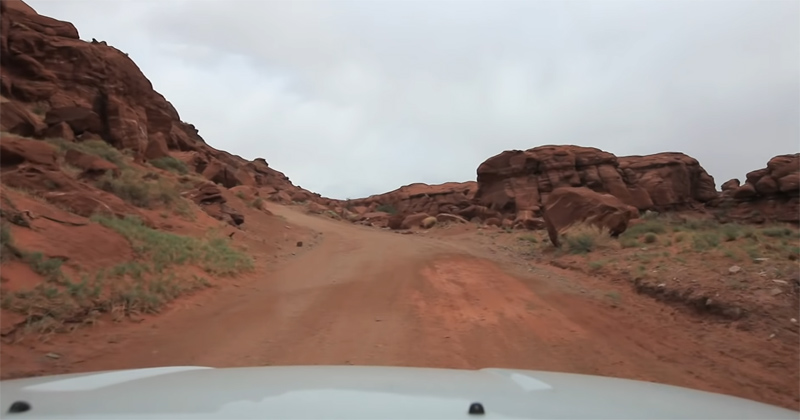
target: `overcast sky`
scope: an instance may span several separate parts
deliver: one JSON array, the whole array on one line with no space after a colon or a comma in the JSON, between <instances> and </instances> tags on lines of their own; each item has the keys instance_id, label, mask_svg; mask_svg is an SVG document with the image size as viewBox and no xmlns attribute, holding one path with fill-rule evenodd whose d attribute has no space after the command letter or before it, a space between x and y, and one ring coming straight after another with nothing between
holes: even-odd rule
<instances>
[{"instance_id":1,"label":"overcast sky","mask_svg":"<svg viewBox=\"0 0 800 420\"><path fill-rule=\"evenodd\" d=\"M208 144L249 159L264 157L273 168L283 171L295 184L333 198L355 198L388 191L405 184L474 180L478 164L503 150L526 149L545 144L574 144L597 147L621 156L679 150L697 158L719 184L764 166L772 155L800 152L800 2L793 0L704 1L700 0L580 1L385 1L28 0L39 13L75 23L82 39L98 38L128 53L161 94L174 104L183 120L194 123Z\"/></svg>"}]
</instances>

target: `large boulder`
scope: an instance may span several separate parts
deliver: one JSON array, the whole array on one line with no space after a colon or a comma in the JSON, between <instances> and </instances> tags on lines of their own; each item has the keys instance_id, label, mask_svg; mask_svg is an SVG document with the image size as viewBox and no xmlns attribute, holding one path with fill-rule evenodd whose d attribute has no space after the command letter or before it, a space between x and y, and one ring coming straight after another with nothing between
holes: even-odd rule
<instances>
[{"instance_id":1,"label":"large boulder","mask_svg":"<svg viewBox=\"0 0 800 420\"><path fill-rule=\"evenodd\" d=\"M168 147L165 136L161 133L157 133L154 135L150 136L146 147L144 153L144 157L148 160L152 160L170 156Z\"/></svg>"},{"instance_id":2,"label":"large boulder","mask_svg":"<svg viewBox=\"0 0 800 420\"><path fill-rule=\"evenodd\" d=\"M195 202L203 211L212 217L219 220L224 221L233 226L238 226L244 223L244 216L238 211L227 204L227 200L224 196L221 189L217 185L210 183L203 183L191 191L187 194L188 198Z\"/></svg>"},{"instance_id":3,"label":"large boulder","mask_svg":"<svg viewBox=\"0 0 800 420\"><path fill-rule=\"evenodd\" d=\"M97 156L85 153L72 149L71 149L66 152L64 159L67 164L83 170L81 177L90 177L90 178L104 174L108 171L112 171L112 173L118 173L119 169L115 164Z\"/></svg>"},{"instance_id":4,"label":"large boulder","mask_svg":"<svg viewBox=\"0 0 800 420\"><path fill-rule=\"evenodd\" d=\"M550 240L556 247L560 246L559 235L571 226L580 223L585 223L608 231L611 236L616 237L626 230L631 219L638 218L639 214L636 208L626 204L613 195L596 192L584 187L563 187L556 189L549 194L544 206L543 216Z\"/></svg>"},{"instance_id":5,"label":"large boulder","mask_svg":"<svg viewBox=\"0 0 800 420\"><path fill-rule=\"evenodd\" d=\"M0 129L4 132L15 134L26 137L35 137L41 134L46 129L46 125L39 120L33 113L18 103L8 101L4 101L0 103Z\"/></svg>"},{"instance_id":6,"label":"large boulder","mask_svg":"<svg viewBox=\"0 0 800 420\"><path fill-rule=\"evenodd\" d=\"M21 138L16 136L2 135L0 142L0 166L4 167L15 166L24 163L28 163L38 165L50 169L57 169L57 149L51 145L43 141Z\"/></svg>"},{"instance_id":7,"label":"large boulder","mask_svg":"<svg viewBox=\"0 0 800 420\"><path fill-rule=\"evenodd\" d=\"M422 226L422 222L431 217L426 213L416 213L404 217L400 227L403 229L409 229Z\"/></svg>"},{"instance_id":8,"label":"large boulder","mask_svg":"<svg viewBox=\"0 0 800 420\"><path fill-rule=\"evenodd\" d=\"M49 126L65 123L69 126L74 134L79 135L86 131L98 134L103 133L103 124L99 115L92 110L84 107L72 106L50 109L46 114L44 122Z\"/></svg>"}]
</instances>

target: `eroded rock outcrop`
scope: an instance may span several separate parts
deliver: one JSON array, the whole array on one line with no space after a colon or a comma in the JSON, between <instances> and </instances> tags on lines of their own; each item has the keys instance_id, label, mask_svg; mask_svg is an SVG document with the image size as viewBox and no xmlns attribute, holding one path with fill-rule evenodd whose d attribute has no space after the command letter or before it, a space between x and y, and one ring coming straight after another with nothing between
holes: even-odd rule
<instances>
[{"instance_id":1,"label":"eroded rock outcrop","mask_svg":"<svg viewBox=\"0 0 800 420\"><path fill-rule=\"evenodd\" d=\"M722 192L717 200L710 202L708 206L718 210L718 215L723 218L760 223L772 221L800 223L800 153L775 156L769 160L767 167L746 173L746 182L742 185L738 179L729 180L722 185Z\"/></svg>"},{"instance_id":2,"label":"eroded rock outcrop","mask_svg":"<svg viewBox=\"0 0 800 420\"><path fill-rule=\"evenodd\" d=\"M523 151L504 151L481 164L478 169L478 189L475 196L475 203L505 214L512 214L518 224L534 219L552 192L560 187L584 187L597 192L611 194L622 202L641 210L647 209L664 210L690 207L716 198L714 182L696 160L681 153L663 153L646 156L634 156L618 158L612 154L595 148L568 145L564 146L543 146Z\"/></svg>"},{"instance_id":3,"label":"eroded rock outcrop","mask_svg":"<svg viewBox=\"0 0 800 420\"><path fill-rule=\"evenodd\" d=\"M620 235L627 229L630 220L639 217L639 211L634 207L626 204L611 194L599 193L584 187L560 187L551 192L544 204L543 216L551 243L556 246L560 246L559 235L575 224L582 223L598 227L606 231L613 237Z\"/></svg>"},{"instance_id":4,"label":"eroded rock outcrop","mask_svg":"<svg viewBox=\"0 0 800 420\"><path fill-rule=\"evenodd\" d=\"M403 216L409 216L415 214L424 214L436 216L441 213L460 214L460 212L473 206L472 200L477 189L477 183L471 181L462 183L456 182L434 185L429 185L420 183L404 186L388 193L376 195L361 199L343 201L339 203L351 211L361 214L377 211L382 211Z\"/></svg>"}]
</instances>

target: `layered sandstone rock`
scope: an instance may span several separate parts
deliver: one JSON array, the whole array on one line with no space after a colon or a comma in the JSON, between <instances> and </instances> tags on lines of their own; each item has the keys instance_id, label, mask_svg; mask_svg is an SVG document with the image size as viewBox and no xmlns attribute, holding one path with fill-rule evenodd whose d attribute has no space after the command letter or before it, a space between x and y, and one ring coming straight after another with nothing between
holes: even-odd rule
<instances>
[{"instance_id":1,"label":"layered sandstone rock","mask_svg":"<svg viewBox=\"0 0 800 420\"><path fill-rule=\"evenodd\" d=\"M771 221L800 223L800 153L775 156L769 160L767 167L746 173L746 182L742 185L738 179L729 180L722 185L722 192L718 200L712 202L708 205L719 210L723 218L730 218L738 220L761 223Z\"/></svg>"},{"instance_id":2,"label":"layered sandstone rock","mask_svg":"<svg viewBox=\"0 0 800 420\"><path fill-rule=\"evenodd\" d=\"M514 214L517 222L532 220L540 211L542 204L555 189L563 187L585 187L593 191L611 194L624 203L641 210L648 209L664 210L688 207L714 199L716 195L713 178L707 174L695 159L680 153L663 153L646 156L634 156L618 158L612 154L595 148L570 146L543 146L523 151L505 151L485 161L478 167L478 190L475 196L475 203L506 214Z\"/></svg>"},{"instance_id":3,"label":"layered sandstone rock","mask_svg":"<svg viewBox=\"0 0 800 420\"><path fill-rule=\"evenodd\" d=\"M471 181L461 183L455 182L436 185L429 185L420 183L408 185L387 193L372 196L363 199L349 200L340 203L350 210L361 214L374 211L383 211L404 216L416 214L424 214L436 216L441 213L449 213L460 214L459 212L473 205L472 200L477 189L477 183Z\"/></svg>"},{"instance_id":4,"label":"layered sandstone rock","mask_svg":"<svg viewBox=\"0 0 800 420\"><path fill-rule=\"evenodd\" d=\"M599 193L584 187L560 187L551 192L544 204L543 215L550 240L553 245L560 246L559 235L572 226L578 223L585 223L605 230L613 237L620 235L626 230L630 220L639 217L638 211L635 207L625 204L618 198L610 194Z\"/></svg>"}]
</instances>

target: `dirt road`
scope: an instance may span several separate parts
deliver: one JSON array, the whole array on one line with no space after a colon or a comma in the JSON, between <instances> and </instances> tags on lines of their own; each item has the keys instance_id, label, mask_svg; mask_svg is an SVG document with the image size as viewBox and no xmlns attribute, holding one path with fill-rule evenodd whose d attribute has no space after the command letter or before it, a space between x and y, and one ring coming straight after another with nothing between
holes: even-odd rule
<instances>
[{"instance_id":1,"label":"dirt road","mask_svg":"<svg viewBox=\"0 0 800 420\"><path fill-rule=\"evenodd\" d=\"M279 263L258 259L258 275L233 287L226 287L185 300L166 313L98 339L92 332L92 344L74 342L58 362L66 372L172 365L232 366L306 364L400 365L463 368L502 367L566 371L641 379L728 393L797 409L797 383L791 384L790 361L775 363L768 347L749 345L745 354L736 343L754 339L751 334L706 323L624 289L616 289L595 279L549 267L533 267L511 257L489 253L467 242L416 235L400 235L304 214L290 208L277 207L273 210L291 223L318 231L316 243L307 244Z\"/></svg>"}]
</instances>

